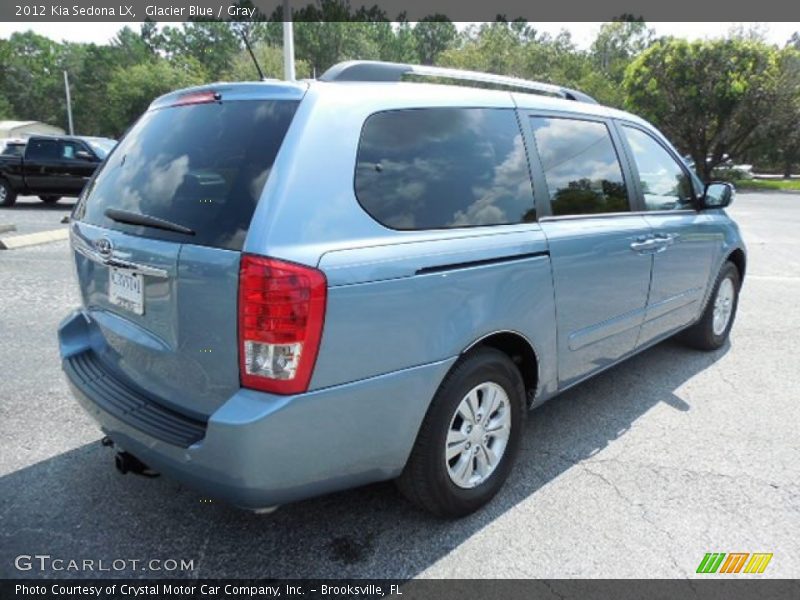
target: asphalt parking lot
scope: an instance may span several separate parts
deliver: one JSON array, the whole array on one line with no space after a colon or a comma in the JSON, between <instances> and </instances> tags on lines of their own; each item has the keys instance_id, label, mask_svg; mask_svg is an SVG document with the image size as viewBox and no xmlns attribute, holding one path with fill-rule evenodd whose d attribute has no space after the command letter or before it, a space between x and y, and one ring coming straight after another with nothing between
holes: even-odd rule
<instances>
[{"instance_id":1,"label":"asphalt parking lot","mask_svg":"<svg viewBox=\"0 0 800 600\"><path fill-rule=\"evenodd\" d=\"M0 252L0 440L0 525L0 577L40 576L319 577L535 577L668 578L693 576L705 552L767 552L775 554L763 577L800 577L800 306L800 194L740 194L730 212L738 219L750 251L748 272L730 345L713 354L698 353L669 340L574 389L530 414L519 463L501 494L483 511L456 522L437 520L413 509L388 482L283 507L272 515L255 515L212 502L171 480L119 475L113 468L111 451L99 445L99 432L71 398L60 370L55 332L59 320L78 302L66 241ZM100 573L19 572L13 565L16 555L38 553L66 559L193 559L194 569L184 572L121 571ZM23 200L14 209L0 209L0 221L18 221L19 233L55 227L71 203L48 207Z\"/></svg>"}]
</instances>

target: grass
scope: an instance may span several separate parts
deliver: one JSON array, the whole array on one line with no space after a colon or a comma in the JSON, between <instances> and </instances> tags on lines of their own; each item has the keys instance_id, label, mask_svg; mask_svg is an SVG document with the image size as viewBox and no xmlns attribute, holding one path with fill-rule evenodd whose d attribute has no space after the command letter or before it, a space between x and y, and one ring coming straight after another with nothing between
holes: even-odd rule
<instances>
[{"instance_id":1,"label":"grass","mask_svg":"<svg viewBox=\"0 0 800 600\"><path fill-rule=\"evenodd\" d=\"M747 180L739 180L735 182L737 190L747 191L748 190L765 190L788 191L800 191L800 179L751 179Z\"/></svg>"}]
</instances>

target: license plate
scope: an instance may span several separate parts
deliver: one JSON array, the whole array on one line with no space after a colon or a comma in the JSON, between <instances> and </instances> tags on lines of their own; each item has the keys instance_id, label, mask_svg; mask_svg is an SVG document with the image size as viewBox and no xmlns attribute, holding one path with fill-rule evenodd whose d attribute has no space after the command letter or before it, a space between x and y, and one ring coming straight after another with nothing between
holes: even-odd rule
<instances>
[{"instance_id":1,"label":"license plate","mask_svg":"<svg viewBox=\"0 0 800 600\"><path fill-rule=\"evenodd\" d=\"M143 315L144 309L143 278L141 274L130 270L111 267L109 270L109 299L112 304L119 306L136 314Z\"/></svg>"}]
</instances>

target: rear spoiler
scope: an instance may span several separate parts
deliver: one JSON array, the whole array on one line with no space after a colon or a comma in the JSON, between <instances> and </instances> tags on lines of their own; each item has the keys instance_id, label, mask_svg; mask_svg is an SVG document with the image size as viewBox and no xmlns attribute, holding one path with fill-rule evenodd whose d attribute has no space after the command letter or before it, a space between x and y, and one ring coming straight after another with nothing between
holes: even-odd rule
<instances>
[{"instance_id":1,"label":"rear spoiler","mask_svg":"<svg viewBox=\"0 0 800 600\"><path fill-rule=\"evenodd\" d=\"M190 103L182 100L188 97L200 97L207 94L215 96L214 100L219 102L238 100L293 100L298 101L303 98L309 86L307 82L290 82L278 80L266 80L262 82L247 82L239 83L221 82L181 89L161 96L153 101L149 106L149 110Z\"/></svg>"}]
</instances>

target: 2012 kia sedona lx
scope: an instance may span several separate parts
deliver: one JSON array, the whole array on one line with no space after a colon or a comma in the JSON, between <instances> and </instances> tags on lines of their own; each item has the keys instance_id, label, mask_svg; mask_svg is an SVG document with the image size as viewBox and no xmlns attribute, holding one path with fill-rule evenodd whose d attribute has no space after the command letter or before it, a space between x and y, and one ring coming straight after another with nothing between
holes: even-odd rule
<instances>
[{"instance_id":1,"label":"2012 kia sedona lx","mask_svg":"<svg viewBox=\"0 0 800 600\"><path fill-rule=\"evenodd\" d=\"M110 155L76 204L70 230L83 306L62 323L59 333L63 368L77 398L121 452L116 456L121 470L157 470L237 506L258 510L339 489L392 478L413 502L437 514L456 516L472 512L493 497L509 474L523 434L525 412L570 387L677 332L696 347L711 351L725 344L735 316L747 256L737 227L724 212L734 193L726 183L703 186L664 137L641 118L599 105L580 92L545 84L483 74L387 63L355 62L336 65L317 81L217 84L171 93L156 100ZM484 86L472 87L401 81L408 74Z\"/></svg>"}]
</instances>

